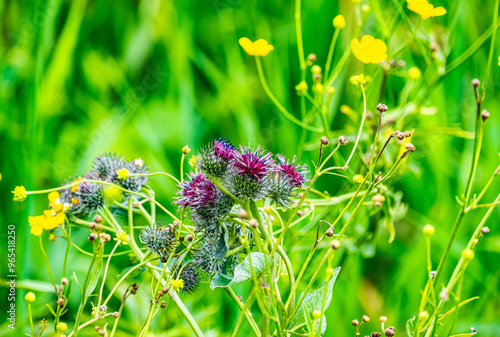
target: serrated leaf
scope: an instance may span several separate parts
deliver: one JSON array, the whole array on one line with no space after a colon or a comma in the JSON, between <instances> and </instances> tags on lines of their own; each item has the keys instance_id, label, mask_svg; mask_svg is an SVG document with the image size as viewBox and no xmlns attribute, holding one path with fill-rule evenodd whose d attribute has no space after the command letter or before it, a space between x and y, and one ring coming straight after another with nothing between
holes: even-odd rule
<instances>
[{"instance_id":1,"label":"serrated leaf","mask_svg":"<svg viewBox=\"0 0 500 337\"><path fill-rule=\"evenodd\" d=\"M289 326L293 331L293 328L305 323L306 324L305 315L310 318L314 310L321 310L322 303L323 299L323 295L325 290L325 285L312 293L308 293L299 309L295 314L291 320ZM341 268L342 267L337 267L334 271L331 278L326 287L327 290L325 303L324 308L325 312L329 306L332 297L333 289L335 282ZM325 324L324 327L326 330L326 323L324 319Z\"/></svg>"},{"instance_id":2,"label":"serrated leaf","mask_svg":"<svg viewBox=\"0 0 500 337\"><path fill-rule=\"evenodd\" d=\"M210 287L213 289L220 287L224 288L232 285L241 283L246 281L252 278L252 267L253 271L257 276L266 271L272 268L273 264L272 258L259 252L252 252L246 257L244 261L235 268L233 277L224 274L218 273L213 277Z\"/></svg>"}]
</instances>

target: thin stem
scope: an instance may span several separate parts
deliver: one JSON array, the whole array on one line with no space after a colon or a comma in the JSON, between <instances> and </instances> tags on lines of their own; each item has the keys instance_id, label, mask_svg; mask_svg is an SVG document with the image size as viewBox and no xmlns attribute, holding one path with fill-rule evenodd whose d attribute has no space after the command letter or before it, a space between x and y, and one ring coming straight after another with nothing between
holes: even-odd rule
<instances>
[{"instance_id":1,"label":"thin stem","mask_svg":"<svg viewBox=\"0 0 500 337\"><path fill-rule=\"evenodd\" d=\"M35 337L35 333L34 329L33 320L32 316L31 303L28 303L28 311L30 324L31 332L31 336L34 337Z\"/></svg>"},{"instance_id":2,"label":"thin stem","mask_svg":"<svg viewBox=\"0 0 500 337\"><path fill-rule=\"evenodd\" d=\"M340 29L336 29L333 35L328 54L326 64L325 63L324 81L325 85L328 79L329 71L330 69L333 56L336 43L339 35Z\"/></svg>"},{"instance_id":3,"label":"thin stem","mask_svg":"<svg viewBox=\"0 0 500 337\"><path fill-rule=\"evenodd\" d=\"M355 152L359 142L363 128L365 119L366 118L367 106L365 90L363 85L360 85L361 90L363 95L363 113L360 126L356 140L353 148L350 155L347 160L344 166L345 169L347 169L350 161L354 155Z\"/></svg>"},{"instance_id":4,"label":"thin stem","mask_svg":"<svg viewBox=\"0 0 500 337\"><path fill-rule=\"evenodd\" d=\"M57 287L52 275L50 264L48 257L43 246L42 236L40 234L39 238L39 242L41 251L48 270L49 277L54 288L57 294Z\"/></svg>"},{"instance_id":5,"label":"thin stem","mask_svg":"<svg viewBox=\"0 0 500 337\"><path fill-rule=\"evenodd\" d=\"M257 324L248 310L243 310L244 306L240 301L234 292L231 287L226 287L225 290L233 301L235 302L240 309L241 310L245 312L245 316L251 327L256 336L260 337L262 335L259 329ZM257 286L259 285L254 285Z\"/></svg>"},{"instance_id":6,"label":"thin stem","mask_svg":"<svg viewBox=\"0 0 500 337\"><path fill-rule=\"evenodd\" d=\"M121 242L122 241L118 240L114 247L109 255L105 268L102 281L101 287L99 292L98 303L97 307L98 307L99 309L102 298L102 295L104 287L105 281L106 281L107 273L112 256Z\"/></svg>"}]
</instances>

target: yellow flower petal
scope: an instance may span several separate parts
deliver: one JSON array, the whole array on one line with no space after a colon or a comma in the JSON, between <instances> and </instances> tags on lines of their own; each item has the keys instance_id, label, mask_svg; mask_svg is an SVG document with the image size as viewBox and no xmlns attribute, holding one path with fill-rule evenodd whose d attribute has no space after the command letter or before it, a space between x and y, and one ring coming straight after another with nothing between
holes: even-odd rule
<instances>
[{"instance_id":1,"label":"yellow flower petal","mask_svg":"<svg viewBox=\"0 0 500 337\"><path fill-rule=\"evenodd\" d=\"M59 193L56 191L49 193L48 197L50 204L51 202L52 207L55 212L61 212L63 209L63 204L61 203Z\"/></svg>"},{"instance_id":2,"label":"yellow flower petal","mask_svg":"<svg viewBox=\"0 0 500 337\"><path fill-rule=\"evenodd\" d=\"M359 40L355 38L351 42L351 48L354 55L362 62L366 64L371 63L379 63L387 58L387 47L383 41L375 38L369 35L365 35Z\"/></svg>"},{"instance_id":3,"label":"yellow flower petal","mask_svg":"<svg viewBox=\"0 0 500 337\"><path fill-rule=\"evenodd\" d=\"M447 13L444 7L435 7L426 0L407 0L407 5L408 9L420 15L422 19L426 19L437 16L441 16Z\"/></svg>"},{"instance_id":4,"label":"yellow flower petal","mask_svg":"<svg viewBox=\"0 0 500 337\"><path fill-rule=\"evenodd\" d=\"M30 231L31 233L32 234L36 236L40 236L42 234L43 230L42 226L33 226Z\"/></svg>"},{"instance_id":5,"label":"yellow flower petal","mask_svg":"<svg viewBox=\"0 0 500 337\"><path fill-rule=\"evenodd\" d=\"M242 48L243 48L248 55L255 56L266 56L268 53L274 49L274 46L270 45L267 40L261 39L260 39L254 42L245 37L239 39L239 43Z\"/></svg>"},{"instance_id":6,"label":"yellow flower petal","mask_svg":"<svg viewBox=\"0 0 500 337\"><path fill-rule=\"evenodd\" d=\"M14 190L11 192L14 194L13 199L15 201L21 202L25 200L27 196L26 189L25 190L24 186L16 186Z\"/></svg>"}]
</instances>

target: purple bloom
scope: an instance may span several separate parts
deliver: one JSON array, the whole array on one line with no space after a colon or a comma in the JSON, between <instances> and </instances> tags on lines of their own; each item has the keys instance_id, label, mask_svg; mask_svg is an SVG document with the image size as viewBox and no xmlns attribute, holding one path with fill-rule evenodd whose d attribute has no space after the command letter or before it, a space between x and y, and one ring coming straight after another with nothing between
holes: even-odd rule
<instances>
[{"instance_id":1,"label":"purple bloom","mask_svg":"<svg viewBox=\"0 0 500 337\"><path fill-rule=\"evenodd\" d=\"M213 146L214 150L220 158L224 159L229 161L232 160L237 152L234 145L233 145L224 139L214 140L214 144Z\"/></svg>"},{"instance_id":2,"label":"purple bloom","mask_svg":"<svg viewBox=\"0 0 500 337\"><path fill-rule=\"evenodd\" d=\"M290 164L290 162L282 155L276 155L278 162L274 168L274 172L278 174L286 177L290 179L290 183L295 187L302 187L307 180L306 175L308 172L304 164L300 163L298 165L294 165L296 159L295 155Z\"/></svg>"},{"instance_id":3,"label":"purple bloom","mask_svg":"<svg viewBox=\"0 0 500 337\"><path fill-rule=\"evenodd\" d=\"M221 178L224 176L236 153L235 146L224 139L219 139L210 144L206 147L198 151L196 162L196 167L205 174Z\"/></svg>"},{"instance_id":4,"label":"purple bloom","mask_svg":"<svg viewBox=\"0 0 500 337\"><path fill-rule=\"evenodd\" d=\"M271 172L272 168L272 160L270 152L261 151L260 146L253 152L249 147L241 148L241 152L237 153L237 154L233 163L234 168L239 174L244 175L251 176L259 181L265 177Z\"/></svg>"},{"instance_id":5,"label":"purple bloom","mask_svg":"<svg viewBox=\"0 0 500 337\"><path fill-rule=\"evenodd\" d=\"M188 180L180 184L181 190L177 193L181 195L174 201L182 207L188 207L195 209L206 206L216 199L218 194L218 190L214 183L204 174L200 174L196 175L191 173Z\"/></svg>"}]
</instances>

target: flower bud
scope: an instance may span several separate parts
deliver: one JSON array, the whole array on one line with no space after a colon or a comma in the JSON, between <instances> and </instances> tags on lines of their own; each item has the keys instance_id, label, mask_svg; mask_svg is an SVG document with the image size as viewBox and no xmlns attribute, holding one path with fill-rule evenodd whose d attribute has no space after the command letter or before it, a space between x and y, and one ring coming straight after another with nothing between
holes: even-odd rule
<instances>
[{"instance_id":1,"label":"flower bud","mask_svg":"<svg viewBox=\"0 0 500 337\"><path fill-rule=\"evenodd\" d=\"M67 324L63 322L59 322L56 326L56 330L59 332L65 332L68 328Z\"/></svg>"},{"instance_id":2,"label":"flower bud","mask_svg":"<svg viewBox=\"0 0 500 337\"><path fill-rule=\"evenodd\" d=\"M481 233L484 235L490 232L490 231L489 227L484 227L481 229Z\"/></svg>"},{"instance_id":3,"label":"flower bud","mask_svg":"<svg viewBox=\"0 0 500 337\"><path fill-rule=\"evenodd\" d=\"M391 337L395 335L395 331L389 328L387 328L384 332L385 335L389 337Z\"/></svg>"},{"instance_id":4,"label":"flower bud","mask_svg":"<svg viewBox=\"0 0 500 337\"><path fill-rule=\"evenodd\" d=\"M312 53L307 56L307 60L306 61L308 65L312 65L315 61L316 63L317 58L316 54Z\"/></svg>"},{"instance_id":5,"label":"flower bud","mask_svg":"<svg viewBox=\"0 0 500 337\"><path fill-rule=\"evenodd\" d=\"M474 253L473 251L469 249L465 249L462 253L462 258L463 256L464 260L469 261L473 259L474 257Z\"/></svg>"},{"instance_id":6,"label":"flower bud","mask_svg":"<svg viewBox=\"0 0 500 337\"><path fill-rule=\"evenodd\" d=\"M63 307L64 305L64 299L60 298L56 301L56 302L59 307Z\"/></svg>"},{"instance_id":7,"label":"flower bud","mask_svg":"<svg viewBox=\"0 0 500 337\"><path fill-rule=\"evenodd\" d=\"M380 337L381 335L381 333L377 332L373 332L371 335L371 337Z\"/></svg>"},{"instance_id":8,"label":"flower bud","mask_svg":"<svg viewBox=\"0 0 500 337\"><path fill-rule=\"evenodd\" d=\"M187 145L182 148L182 153L186 155L187 154L191 152L191 150Z\"/></svg>"},{"instance_id":9,"label":"flower bud","mask_svg":"<svg viewBox=\"0 0 500 337\"><path fill-rule=\"evenodd\" d=\"M316 65L315 65L311 67L311 72L314 74L321 74L321 70L322 70L320 66Z\"/></svg>"},{"instance_id":10,"label":"flower bud","mask_svg":"<svg viewBox=\"0 0 500 337\"><path fill-rule=\"evenodd\" d=\"M339 249L341 245L339 241L337 240L333 240L331 243L331 247L333 250L337 250Z\"/></svg>"},{"instance_id":11,"label":"flower bud","mask_svg":"<svg viewBox=\"0 0 500 337\"><path fill-rule=\"evenodd\" d=\"M176 220L174 220L172 224L174 227L179 227L180 225L180 223Z\"/></svg>"},{"instance_id":12,"label":"flower bud","mask_svg":"<svg viewBox=\"0 0 500 337\"><path fill-rule=\"evenodd\" d=\"M119 312L114 312L113 315L115 318L118 318L120 314Z\"/></svg>"},{"instance_id":13,"label":"flower bud","mask_svg":"<svg viewBox=\"0 0 500 337\"><path fill-rule=\"evenodd\" d=\"M334 230L331 226L325 233L325 235L329 237L333 236L334 232Z\"/></svg>"},{"instance_id":14,"label":"flower bud","mask_svg":"<svg viewBox=\"0 0 500 337\"><path fill-rule=\"evenodd\" d=\"M162 307L160 308L165 308L166 306L166 302L164 301L162 301L160 306Z\"/></svg>"},{"instance_id":15,"label":"flower bud","mask_svg":"<svg viewBox=\"0 0 500 337\"><path fill-rule=\"evenodd\" d=\"M97 239L98 235L97 237L97 234L93 233L91 233L88 238L89 241L93 241Z\"/></svg>"},{"instance_id":16,"label":"flower bud","mask_svg":"<svg viewBox=\"0 0 500 337\"><path fill-rule=\"evenodd\" d=\"M408 71L408 77L413 80L417 80L421 78L422 74L420 69L416 67L411 67Z\"/></svg>"},{"instance_id":17,"label":"flower bud","mask_svg":"<svg viewBox=\"0 0 500 337\"><path fill-rule=\"evenodd\" d=\"M321 138L321 144L326 146L327 145L329 144L329 141L327 137L323 136Z\"/></svg>"},{"instance_id":18,"label":"flower bud","mask_svg":"<svg viewBox=\"0 0 500 337\"><path fill-rule=\"evenodd\" d=\"M63 286L68 284L69 282L67 278L65 277L64 276L61 280L61 283Z\"/></svg>"},{"instance_id":19,"label":"flower bud","mask_svg":"<svg viewBox=\"0 0 500 337\"><path fill-rule=\"evenodd\" d=\"M321 317L321 311L319 310L314 310L313 313L313 319L317 320L318 319Z\"/></svg>"},{"instance_id":20,"label":"flower bud","mask_svg":"<svg viewBox=\"0 0 500 337\"><path fill-rule=\"evenodd\" d=\"M298 211L297 212L297 216L300 217L304 216L305 212L304 214L304 211L300 210Z\"/></svg>"},{"instance_id":21,"label":"flower bud","mask_svg":"<svg viewBox=\"0 0 500 337\"><path fill-rule=\"evenodd\" d=\"M25 296L25 300L26 302L31 304L32 303L36 300L36 295L32 292L28 292Z\"/></svg>"},{"instance_id":22,"label":"flower bud","mask_svg":"<svg viewBox=\"0 0 500 337\"><path fill-rule=\"evenodd\" d=\"M238 213L238 218L242 219L246 219L248 216L246 211L244 210L240 210Z\"/></svg>"},{"instance_id":23,"label":"flower bud","mask_svg":"<svg viewBox=\"0 0 500 337\"><path fill-rule=\"evenodd\" d=\"M89 225L89 227L91 230L95 230L97 225L95 222L91 222Z\"/></svg>"},{"instance_id":24,"label":"flower bud","mask_svg":"<svg viewBox=\"0 0 500 337\"><path fill-rule=\"evenodd\" d=\"M102 218L100 215L95 215L93 220L94 220L95 223L101 223L103 219Z\"/></svg>"},{"instance_id":25,"label":"flower bud","mask_svg":"<svg viewBox=\"0 0 500 337\"><path fill-rule=\"evenodd\" d=\"M480 83L481 82L477 79L473 79L471 83L474 88L475 88L479 87Z\"/></svg>"},{"instance_id":26,"label":"flower bud","mask_svg":"<svg viewBox=\"0 0 500 337\"><path fill-rule=\"evenodd\" d=\"M333 26L337 29L341 29L345 28L346 24L345 19L343 15L337 15L333 20Z\"/></svg>"},{"instance_id":27,"label":"flower bud","mask_svg":"<svg viewBox=\"0 0 500 337\"><path fill-rule=\"evenodd\" d=\"M263 206L265 207L263 208L265 212L269 214L270 213L272 212L272 208L268 205L265 205L267 206Z\"/></svg>"},{"instance_id":28,"label":"flower bud","mask_svg":"<svg viewBox=\"0 0 500 337\"><path fill-rule=\"evenodd\" d=\"M379 319L381 323L383 323L387 322L387 317L385 316L381 316Z\"/></svg>"},{"instance_id":29,"label":"flower bud","mask_svg":"<svg viewBox=\"0 0 500 337\"><path fill-rule=\"evenodd\" d=\"M411 131L405 131L404 134L406 138L408 138L412 136Z\"/></svg>"},{"instance_id":30,"label":"flower bud","mask_svg":"<svg viewBox=\"0 0 500 337\"><path fill-rule=\"evenodd\" d=\"M419 313L419 319L425 322L426 321L427 321L429 317L429 313L427 311L423 311Z\"/></svg>"},{"instance_id":31,"label":"flower bud","mask_svg":"<svg viewBox=\"0 0 500 337\"><path fill-rule=\"evenodd\" d=\"M435 233L435 229L432 225L428 224L429 225L425 225L423 229L423 233L426 235L430 236L434 234Z\"/></svg>"},{"instance_id":32,"label":"flower bud","mask_svg":"<svg viewBox=\"0 0 500 337\"><path fill-rule=\"evenodd\" d=\"M388 108L385 104L379 103L376 108L380 113L386 112L388 109Z\"/></svg>"},{"instance_id":33,"label":"flower bud","mask_svg":"<svg viewBox=\"0 0 500 337\"><path fill-rule=\"evenodd\" d=\"M255 219L251 219L249 222L250 226L255 229L259 227L259 222Z\"/></svg>"},{"instance_id":34,"label":"flower bud","mask_svg":"<svg viewBox=\"0 0 500 337\"><path fill-rule=\"evenodd\" d=\"M55 241L56 240L56 236L54 234L50 234L49 237L49 241Z\"/></svg>"},{"instance_id":35,"label":"flower bud","mask_svg":"<svg viewBox=\"0 0 500 337\"><path fill-rule=\"evenodd\" d=\"M192 242L193 240L193 235L189 234L186 236L186 240L189 242Z\"/></svg>"},{"instance_id":36,"label":"flower bud","mask_svg":"<svg viewBox=\"0 0 500 337\"><path fill-rule=\"evenodd\" d=\"M359 325L359 321L358 320L354 320L350 323L355 327Z\"/></svg>"},{"instance_id":37,"label":"flower bud","mask_svg":"<svg viewBox=\"0 0 500 337\"><path fill-rule=\"evenodd\" d=\"M448 293L446 288L443 288L440 293L439 295L439 299L443 301L447 301L449 298Z\"/></svg>"},{"instance_id":38,"label":"flower bud","mask_svg":"<svg viewBox=\"0 0 500 337\"><path fill-rule=\"evenodd\" d=\"M345 136L340 136L338 139L339 143L342 145L347 145L348 143L348 142Z\"/></svg>"},{"instance_id":39,"label":"flower bud","mask_svg":"<svg viewBox=\"0 0 500 337\"><path fill-rule=\"evenodd\" d=\"M370 317L366 315L364 315L362 316L362 320L364 323L368 323L370 321Z\"/></svg>"},{"instance_id":40,"label":"flower bud","mask_svg":"<svg viewBox=\"0 0 500 337\"><path fill-rule=\"evenodd\" d=\"M362 183L364 179L362 175L358 174L353 177L353 182L358 183L358 184Z\"/></svg>"}]
</instances>

